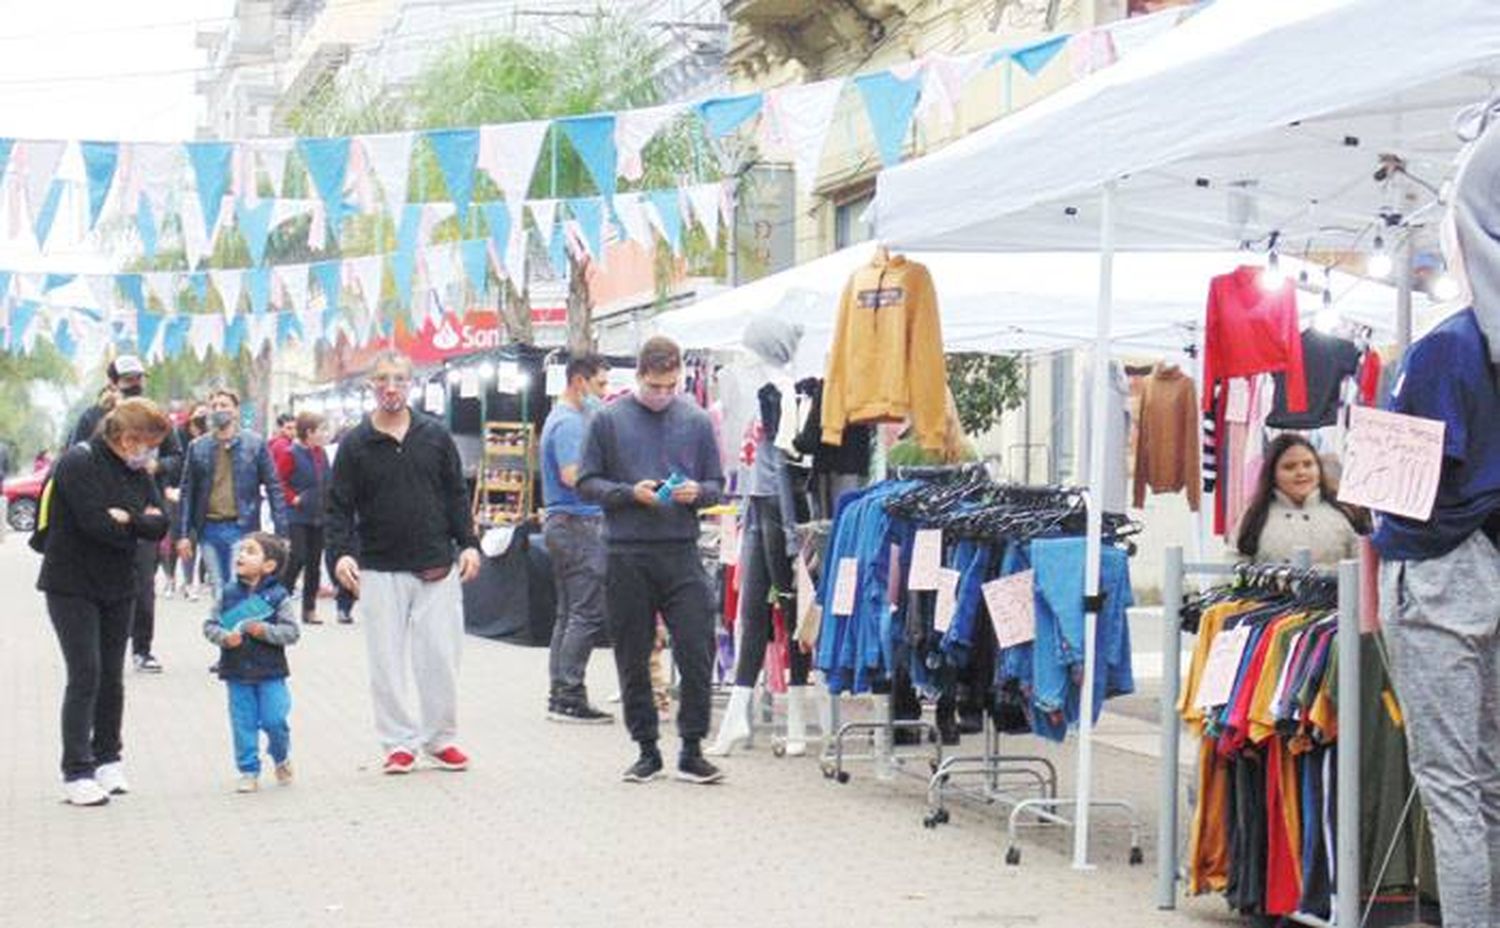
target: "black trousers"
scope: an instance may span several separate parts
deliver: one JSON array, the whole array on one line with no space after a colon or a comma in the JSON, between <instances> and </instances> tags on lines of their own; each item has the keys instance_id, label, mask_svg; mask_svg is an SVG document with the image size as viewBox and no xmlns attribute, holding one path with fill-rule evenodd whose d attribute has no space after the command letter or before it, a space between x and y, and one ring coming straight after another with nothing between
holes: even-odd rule
<instances>
[{"instance_id":1,"label":"black trousers","mask_svg":"<svg viewBox=\"0 0 1500 928\"><path fill-rule=\"evenodd\" d=\"M158 542L139 541L137 545L135 565L137 590L132 620L129 627L132 653L139 656L151 655L154 638L156 592L155 587L155 576L159 560Z\"/></svg>"},{"instance_id":2,"label":"black trousers","mask_svg":"<svg viewBox=\"0 0 1500 928\"><path fill-rule=\"evenodd\" d=\"M302 610L304 615L315 610L318 592L320 586L324 541L324 531L322 525L292 524L290 528L291 554L286 573L286 587L291 588L301 574L301 590Z\"/></svg>"},{"instance_id":3,"label":"black trousers","mask_svg":"<svg viewBox=\"0 0 1500 928\"><path fill-rule=\"evenodd\" d=\"M63 654L67 673L61 716L63 750L61 766L65 781L91 778L97 765L117 762L121 755L121 728L124 698L123 675L126 644L136 600L129 598L107 601L48 593L45 602Z\"/></svg>"},{"instance_id":4,"label":"black trousers","mask_svg":"<svg viewBox=\"0 0 1500 928\"><path fill-rule=\"evenodd\" d=\"M661 614L671 635L671 645L680 680L678 732L684 743L701 741L708 732L711 713L710 679L714 653L715 621L709 582L693 542L609 548L606 571L606 617L612 637L626 725L632 740L642 744L655 743L659 737L659 721L651 684L650 661L655 639L656 615Z\"/></svg>"},{"instance_id":5,"label":"black trousers","mask_svg":"<svg viewBox=\"0 0 1500 928\"><path fill-rule=\"evenodd\" d=\"M795 626L797 607L793 563L788 554L780 503L775 497L750 497L741 550L739 617L741 623L735 672L735 686L754 687L762 669L766 652L774 633L771 599L774 591L778 603L782 605L788 638L788 661L792 686L807 684L811 660L795 643Z\"/></svg>"}]
</instances>

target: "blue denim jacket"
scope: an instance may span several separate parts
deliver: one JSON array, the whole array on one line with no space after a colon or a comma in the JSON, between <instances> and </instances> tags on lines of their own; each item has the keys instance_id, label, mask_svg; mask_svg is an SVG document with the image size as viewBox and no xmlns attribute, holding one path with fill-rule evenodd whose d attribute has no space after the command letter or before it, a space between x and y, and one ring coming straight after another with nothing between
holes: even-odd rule
<instances>
[{"instance_id":1,"label":"blue denim jacket","mask_svg":"<svg viewBox=\"0 0 1500 928\"><path fill-rule=\"evenodd\" d=\"M238 513L237 525L244 532L260 531L262 488L269 500L276 534L286 535L288 518L280 481L264 440L254 432L240 431L230 442L234 474L234 490ZM210 433L194 440L186 453L181 488L181 501L179 513L179 537L197 538L206 519L219 439Z\"/></svg>"}]
</instances>

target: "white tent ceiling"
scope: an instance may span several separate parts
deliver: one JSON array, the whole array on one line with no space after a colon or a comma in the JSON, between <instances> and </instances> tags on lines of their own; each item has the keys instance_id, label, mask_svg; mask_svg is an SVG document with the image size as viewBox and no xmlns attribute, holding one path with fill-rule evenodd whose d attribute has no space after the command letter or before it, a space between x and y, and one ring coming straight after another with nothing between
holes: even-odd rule
<instances>
[{"instance_id":1,"label":"white tent ceiling","mask_svg":"<svg viewBox=\"0 0 1500 928\"><path fill-rule=\"evenodd\" d=\"M894 246L925 250L1091 250L1099 247L1099 189L1116 178L1116 244L1124 250L1231 249L1280 231L1284 254L1308 247L1369 247L1374 220L1384 208L1408 213L1432 196L1410 182L1380 183L1373 178L1382 153L1406 158L1410 172L1436 185L1448 171L1458 147L1450 122L1459 107L1488 97L1500 79L1500 4L1489 0L1221 0L1130 57L934 154L881 173L874 210L878 233Z\"/></svg>"}]
</instances>

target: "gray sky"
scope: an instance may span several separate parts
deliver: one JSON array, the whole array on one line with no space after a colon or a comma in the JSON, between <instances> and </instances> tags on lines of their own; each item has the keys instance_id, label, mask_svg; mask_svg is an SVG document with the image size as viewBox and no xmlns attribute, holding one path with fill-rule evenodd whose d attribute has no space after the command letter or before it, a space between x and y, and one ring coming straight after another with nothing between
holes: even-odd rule
<instances>
[{"instance_id":1,"label":"gray sky","mask_svg":"<svg viewBox=\"0 0 1500 928\"><path fill-rule=\"evenodd\" d=\"M205 54L194 42L198 29L222 28L234 8L234 0L0 0L0 135L22 137L166 140L188 139L194 135L200 108L194 91L195 69L204 68Z\"/></svg>"}]
</instances>

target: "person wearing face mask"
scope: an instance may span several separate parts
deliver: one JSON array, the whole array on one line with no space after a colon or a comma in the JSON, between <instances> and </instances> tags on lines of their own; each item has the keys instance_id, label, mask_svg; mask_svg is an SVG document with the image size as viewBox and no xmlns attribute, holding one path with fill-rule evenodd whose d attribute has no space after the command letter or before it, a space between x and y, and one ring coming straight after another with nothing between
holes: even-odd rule
<instances>
[{"instance_id":1,"label":"person wearing face mask","mask_svg":"<svg viewBox=\"0 0 1500 928\"><path fill-rule=\"evenodd\" d=\"M548 415L541 437L541 466L545 512L544 539L554 573L558 604L551 642L549 668L551 686L547 716L552 721L603 724L613 722L613 717L589 704L585 682L587 663L604 627L604 556L601 508L580 499L577 490L580 461L588 418L600 406L608 385L608 363L594 353L574 356L566 366L567 385Z\"/></svg>"},{"instance_id":2,"label":"person wearing face mask","mask_svg":"<svg viewBox=\"0 0 1500 928\"><path fill-rule=\"evenodd\" d=\"M303 411L295 417L295 440L276 463L289 513L291 537L290 560L286 566L284 583L290 590L298 575L302 575L302 623L310 625L322 624L316 613L324 543L324 503L330 472L328 458L324 449L327 434L323 415ZM346 613L340 613L340 621L347 624Z\"/></svg>"},{"instance_id":3,"label":"person wearing face mask","mask_svg":"<svg viewBox=\"0 0 1500 928\"><path fill-rule=\"evenodd\" d=\"M1333 487L1313 446L1300 434L1284 433L1270 444L1256 489L1236 533L1238 554L1255 563L1288 563L1298 549L1309 549L1315 565L1331 567L1343 559L1357 557L1358 536L1368 532L1368 518L1361 512L1338 502Z\"/></svg>"},{"instance_id":4,"label":"person wearing face mask","mask_svg":"<svg viewBox=\"0 0 1500 928\"><path fill-rule=\"evenodd\" d=\"M136 567L141 580L136 585L137 600L130 637L133 666L138 673L161 673L162 665L153 653L156 597L155 575L161 559L159 545L155 543L141 543L136 551ZM147 374L141 359L134 355L120 355L111 362L106 371L109 380L108 395L81 416L73 431L70 444L75 445L89 441L100 427L107 414L120 400L140 397L144 392ZM146 465L146 470L163 493L172 485L181 466L183 451L175 433L170 430Z\"/></svg>"},{"instance_id":5,"label":"person wearing face mask","mask_svg":"<svg viewBox=\"0 0 1500 928\"><path fill-rule=\"evenodd\" d=\"M659 720L654 701L650 669L658 613L662 615L671 634L680 683L678 780L703 784L719 782L724 774L705 759L701 745L710 725L710 681L715 643L715 625L710 582L698 554L699 510L721 500L724 480L718 443L708 414L678 393L682 379L682 352L673 340L657 336L645 341L638 356L636 392L596 413L588 429L579 476L580 496L603 507L606 548L606 617L611 632L626 724L640 756L623 774L624 781L641 784L658 778L664 766L658 746Z\"/></svg>"},{"instance_id":6,"label":"person wearing face mask","mask_svg":"<svg viewBox=\"0 0 1500 928\"><path fill-rule=\"evenodd\" d=\"M391 350L377 356L369 381L378 406L338 444L329 492L327 535L338 582L358 597L366 640L377 733L386 755L383 773L402 776L416 768L418 750L426 752L437 767L449 771L466 770L470 760L457 743L457 683L465 627L461 586L479 574L480 556L460 455L452 436L438 420L407 406L413 371L409 359ZM406 681L413 676L418 694L419 715L411 711Z\"/></svg>"},{"instance_id":7,"label":"person wearing face mask","mask_svg":"<svg viewBox=\"0 0 1500 928\"><path fill-rule=\"evenodd\" d=\"M262 492L269 501L276 535L287 536L288 519L281 484L265 442L258 434L241 428L239 395L231 389L220 388L209 394L209 433L195 440L188 450L184 466L178 522L178 556L190 561L196 543L208 559L214 589L220 589L230 576L234 546L244 535L261 530Z\"/></svg>"},{"instance_id":8,"label":"person wearing face mask","mask_svg":"<svg viewBox=\"0 0 1500 928\"><path fill-rule=\"evenodd\" d=\"M168 531L161 495L147 468L171 427L168 418L149 400L131 397L120 401L103 419L95 436L66 450L54 469L47 531L37 588L43 592L68 672L62 711L62 771L66 801L77 806L101 805L129 789L121 759L124 657L139 585L144 582L135 566L138 546L159 540Z\"/></svg>"}]
</instances>

